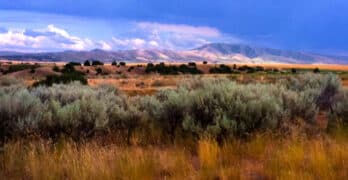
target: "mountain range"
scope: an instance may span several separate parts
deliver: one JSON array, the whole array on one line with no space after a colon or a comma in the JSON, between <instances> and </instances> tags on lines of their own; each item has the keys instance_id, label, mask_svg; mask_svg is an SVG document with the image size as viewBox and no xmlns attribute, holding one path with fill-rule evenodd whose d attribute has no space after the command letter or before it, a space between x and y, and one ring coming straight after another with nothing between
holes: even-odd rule
<instances>
[{"instance_id":1,"label":"mountain range","mask_svg":"<svg viewBox=\"0 0 348 180\"><path fill-rule=\"evenodd\" d=\"M194 49L182 51L151 49L146 50L142 49L131 50L105 51L100 49L96 49L89 51L73 51L53 52L31 53L26 53L6 51L0 51L0 60L38 61L66 62L73 61L82 62L86 60L99 60L104 62L119 61L144 63L149 62L189 62L193 61L198 62L206 61L210 63L288 63L311 64L321 63L326 64L348 64L348 56L343 56L325 55L313 53L278 49L254 46L242 44L212 43Z\"/></svg>"}]
</instances>

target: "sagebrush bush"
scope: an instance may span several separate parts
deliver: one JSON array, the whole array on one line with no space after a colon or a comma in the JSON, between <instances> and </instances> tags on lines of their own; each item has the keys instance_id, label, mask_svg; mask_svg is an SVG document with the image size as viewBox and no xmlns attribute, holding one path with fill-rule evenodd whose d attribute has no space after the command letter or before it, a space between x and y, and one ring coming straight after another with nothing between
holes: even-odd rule
<instances>
[{"instance_id":1,"label":"sagebrush bush","mask_svg":"<svg viewBox=\"0 0 348 180\"><path fill-rule=\"evenodd\" d=\"M335 96L341 92L342 88L341 81L338 76L331 74L318 74L308 73L303 75L290 78L285 84L286 84L287 88L288 88L297 92L299 92L308 91L315 100L315 102L319 108L326 110L328 109L332 109L332 105L334 104L336 99Z\"/></svg>"},{"instance_id":2,"label":"sagebrush bush","mask_svg":"<svg viewBox=\"0 0 348 180\"><path fill-rule=\"evenodd\" d=\"M24 134L29 131L35 128L37 124L41 119L42 112L43 106L39 99L29 93L29 91L23 88L18 89L11 89L14 91L8 93L0 94L0 110L1 132L1 138L7 137L11 137Z\"/></svg>"},{"instance_id":3,"label":"sagebrush bush","mask_svg":"<svg viewBox=\"0 0 348 180\"><path fill-rule=\"evenodd\" d=\"M240 85L233 82L227 83L223 81L215 81L214 85L208 84L202 86L205 88L199 88L190 92L189 101L189 110L186 116L185 123L185 129L195 132L202 133L207 133L219 137L240 135L260 129L267 128L272 129L276 128L284 118L285 116L282 99L276 96L277 87L272 85L263 85L259 84L247 85Z\"/></svg>"},{"instance_id":4,"label":"sagebrush bush","mask_svg":"<svg viewBox=\"0 0 348 180\"><path fill-rule=\"evenodd\" d=\"M337 98L338 99L332 107L332 110L329 117L330 118L329 125L331 128L336 126L340 124L340 125L347 126L348 124L348 91L347 89L343 91L342 92Z\"/></svg>"},{"instance_id":5,"label":"sagebrush bush","mask_svg":"<svg viewBox=\"0 0 348 180\"><path fill-rule=\"evenodd\" d=\"M319 110L330 111L330 120L335 119L348 123L347 117L348 97L347 91L343 91L337 76L331 75L314 75L306 74L291 78L280 83L268 84L241 84L222 78L191 78L186 80L174 90L161 90L154 96L130 97L123 94L117 89L109 85L103 85L93 88L76 82L68 84L55 84L50 87L42 86L28 88L17 84L5 83L7 86L0 86L0 107L1 137L11 137L33 133L50 137L57 137L62 134L78 139L92 136L98 131L119 133L124 136L129 144L134 133L141 131L147 134L153 131L162 132L163 137L173 141L177 136L188 135L196 137L207 134L220 140L233 136L243 136L258 131L275 130L291 120L302 119L306 122L314 124Z\"/></svg>"}]
</instances>

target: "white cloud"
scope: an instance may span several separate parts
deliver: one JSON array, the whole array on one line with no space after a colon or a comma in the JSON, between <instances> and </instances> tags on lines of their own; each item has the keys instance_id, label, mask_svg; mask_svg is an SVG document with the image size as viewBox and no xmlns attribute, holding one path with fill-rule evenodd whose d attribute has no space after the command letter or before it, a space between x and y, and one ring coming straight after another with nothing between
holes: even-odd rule
<instances>
[{"instance_id":1,"label":"white cloud","mask_svg":"<svg viewBox=\"0 0 348 180\"><path fill-rule=\"evenodd\" d=\"M122 39L120 38L112 37L113 42L116 48L119 49L137 49L154 48L159 46L159 45L156 41L152 40L147 40L139 38L132 38L126 39L128 38Z\"/></svg>"},{"instance_id":2,"label":"white cloud","mask_svg":"<svg viewBox=\"0 0 348 180\"><path fill-rule=\"evenodd\" d=\"M101 48L106 50L110 50L112 49L111 45L103 41L95 42L90 39L86 38L82 38L72 35L65 30L57 27L53 25L49 25L43 29L38 29L30 30L32 29L24 30L11 30L11 29L6 32L0 34L0 50L21 50L36 51L59 50L86 50L94 48Z\"/></svg>"},{"instance_id":3,"label":"white cloud","mask_svg":"<svg viewBox=\"0 0 348 180\"><path fill-rule=\"evenodd\" d=\"M114 36L113 38L114 47L117 49L142 49L151 48L172 49L176 49L181 50L194 48L210 42L213 42L218 39L222 37L222 33L215 28L202 26L194 26L178 24L164 24L148 22L136 22L134 26L129 34L123 33L128 35L128 38L123 38Z\"/></svg>"},{"instance_id":4,"label":"white cloud","mask_svg":"<svg viewBox=\"0 0 348 180\"><path fill-rule=\"evenodd\" d=\"M158 32L165 32L178 34L189 35L199 36L210 37L217 37L221 36L221 33L216 28L201 26L194 26L179 24L164 24L149 22L141 22L136 24L141 29L153 31L154 30Z\"/></svg>"},{"instance_id":5,"label":"white cloud","mask_svg":"<svg viewBox=\"0 0 348 180\"><path fill-rule=\"evenodd\" d=\"M103 36L103 40L97 38L96 36L87 38L80 37L75 35L71 32L52 24L40 29L10 29L0 28L0 50L27 51L46 51L77 50L89 50L97 48L105 50L136 49L148 49L155 48L166 49L185 50L190 49L212 42L241 42L238 38L221 33L218 29L212 27L200 26L194 26L179 24L163 24L151 22L137 22L132 24L127 28L125 28L121 31L115 31L115 34L108 34ZM110 39L107 41L108 35L110 35Z\"/></svg>"},{"instance_id":6,"label":"white cloud","mask_svg":"<svg viewBox=\"0 0 348 180\"><path fill-rule=\"evenodd\" d=\"M136 39L132 39L131 42L133 44L138 47L140 47L144 45L145 44L145 40L138 38L134 38Z\"/></svg>"},{"instance_id":7,"label":"white cloud","mask_svg":"<svg viewBox=\"0 0 348 180\"><path fill-rule=\"evenodd\" d=\"M159 46L158 42L157 42L153 40L152 39L149 43L150 45L154 47L158 47Z\"/></svg>"}]
</instances>

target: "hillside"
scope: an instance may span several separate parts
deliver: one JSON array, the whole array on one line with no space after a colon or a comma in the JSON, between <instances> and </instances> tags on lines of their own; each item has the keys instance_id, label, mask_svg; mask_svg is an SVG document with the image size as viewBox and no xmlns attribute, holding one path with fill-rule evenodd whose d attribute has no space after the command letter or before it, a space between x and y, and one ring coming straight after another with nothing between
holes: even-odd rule
<instances>
[{"instance_id":1,"label":"hillside","mask_svg":"<svg viewBox=\"0 0 348 180\"><path fill-rule=\"evenodd\" d=\"M212 43L201 46L195 49L183 51L152 49L145 50L141 49L131 50L107 51L96 49L89 51L71 51L55 52L33 53L4 52L0 52L0 59L5 60L36 61L47 61L60 62L75 61L82 62L88 59L97 59L106 62L116 61L137 62L182 62L197 61L195 62L207 61L211 63L252 63L256 64L263 63L289 63L312 64L316 63L335 64L348 64L348 57L342 56L323 55L312 53L269 48L263 47L259 47L241 44Z\"/></svg>"}]
</instances>

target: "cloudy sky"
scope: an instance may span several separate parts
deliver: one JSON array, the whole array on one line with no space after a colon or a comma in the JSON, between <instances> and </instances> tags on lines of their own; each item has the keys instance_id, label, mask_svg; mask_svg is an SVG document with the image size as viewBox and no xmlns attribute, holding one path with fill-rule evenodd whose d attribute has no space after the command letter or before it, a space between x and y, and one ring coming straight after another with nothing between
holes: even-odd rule
<instances>
[{"instance_id":1,"label":"cloudy sky","mask_svg":"<svg viewBox=\"0 0 348 180\"><path fill-rule=\"evenodd\" d=\"M240 43L279 48L334 54L348 54L348 0L342 0L220 0L216 1L206 0L111 0L0 0L0 50L32 52L47 51L76 50L88 50L98 48L106 50L133 49L151 49L156 48L181 50L194 48L207 43L215 42Z\"/></svg>"}]
</instances>

